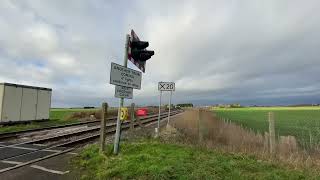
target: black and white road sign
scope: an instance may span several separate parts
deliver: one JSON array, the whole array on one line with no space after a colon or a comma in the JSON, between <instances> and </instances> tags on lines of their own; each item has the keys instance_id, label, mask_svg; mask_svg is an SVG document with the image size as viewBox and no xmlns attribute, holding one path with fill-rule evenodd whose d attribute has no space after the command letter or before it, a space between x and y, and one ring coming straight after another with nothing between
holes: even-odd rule
<instances>
[{"instance_id":1,"label":"black and white road sign","mask_svg":"<svg viewBox=\"0 0 320 180\"><path fill-rule=\"evenodd\" d=\"M134 89L141 89L141 85L142 73L138 71L128 68L112 62L111 64L110 79L110 84L121 86L130 87Z\"/></svg>"},{"instance_id":2,"label":"black and white road sign","mask_svg":"<svg viewBox=\"0 0 320 180\"><path fill-rule=\"evenodd\" d=\"M121 86L115 86L115 97L120 98L132 99L133 97L133 88Z\"/></svg>"},{"instance_id":3,"label":"black and white road sign","mask_svg":"<svg viewBox=\"0 0 320 180\"><path fill-rule=\"evenodd\" d=\"M173 82L159 82L158 85L158 90L161 91L175 91L175 83Z\"/></svg>"}]
</instances>

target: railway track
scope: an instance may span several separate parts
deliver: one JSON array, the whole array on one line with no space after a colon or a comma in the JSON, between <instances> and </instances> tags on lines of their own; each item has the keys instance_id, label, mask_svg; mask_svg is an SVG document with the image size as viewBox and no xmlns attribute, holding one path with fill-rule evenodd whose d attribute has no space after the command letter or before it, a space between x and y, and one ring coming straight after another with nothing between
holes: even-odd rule
<instances>
[{"instance_id":1,"label":"railway track","mask_svg":"<svg viewBox=\"0 0 320 180\"><path fill-rule=\"evenodd\" d=\"M72 123L64 125L51 126L47 127L31 129L19 131L3 133L0 133L0 140L2 141L4 140L16 138L23 134L28 133L40 131L47 130L57 129L62 128L72 127L85 125L89 125L96 124L100 123L101 120L92 120L94 121L89 121L74 123ZM117 117L111 117L106 120L110 122L118 120L117 119ZM156 114L152 114L147 117L152 116L158 115ZM167 111L165 112L161 112L163 113L167 113Z\"/></svg>"},{"instance_id":2,"label":"railway track","mask_svg":"<svg viewBox=\"0 0 320 180\"><path fill-rule=\"evenodd\" d=\"M85 144L99 138L100 134L100 129L99 125L94 127L90 127L85 130L81 130L77 132L63 134L24 142L12 144L5 142L0 142L0 162L6 165L10 164L9 166L4 168L0 169L0 173L3 173L9 171L41 161L47 159L67 153L76 149L77 146ZM153 122L157 121L159 115L155 114L140 119L142 124L149 124ZM116 128L116 123L107 124L106 133L110 135L114 133ZM123 122L121 126L122 130L126 130L130 128L130 122ZM180 113L183 111L173 111L170 115L175 115ZM163 113L161 116L161 121L166 117L168 113ZM47 142L52 142L49 146L43 144ZM134 126L139 126L139 124L135 122ZM70 141L70 137L77 137L71 140Z\"/></svg>"}]
</instances>

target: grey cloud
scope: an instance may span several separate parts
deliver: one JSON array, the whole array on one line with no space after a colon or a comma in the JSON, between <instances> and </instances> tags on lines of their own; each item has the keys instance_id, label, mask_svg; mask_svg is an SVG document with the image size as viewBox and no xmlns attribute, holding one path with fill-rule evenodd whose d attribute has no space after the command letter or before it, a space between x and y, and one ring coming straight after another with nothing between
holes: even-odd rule
<instances>
[{"instance_id":1,"label":"grey cloud","mask_svg":"<svg viewBox=\"0 0 320 180\"><path fill-rule=\"evenodd\" d=\"M142 39L150 41L150 48L155 50L155 55L147 64L147 73L143 75L142 90L134 90L135 102L139 104L158 104L157 81L175 81L177 90L174 94L174 103L183 102L193 102L201 104L238 102L248 104L271 104L306 103L319 100L319 77L320 65L318 48L320 44L319 37L320 24L318 20L320 3L314 0L306 2L300 1L281 1L274 0L261 2L252 0L240 1L183 1L134 1L130 3L119 1L44 1L40 0L20 1L4 0L0 6L0 61L1 81L5 81L52 87L54 89L53 106L72 106L99 105L103 100L117 106L117 101L113 96L113 86L108 84L110 63L111 61L121 64L123 60L123 44L125 35L132 27Z\"/></svg>"}]
</instances>

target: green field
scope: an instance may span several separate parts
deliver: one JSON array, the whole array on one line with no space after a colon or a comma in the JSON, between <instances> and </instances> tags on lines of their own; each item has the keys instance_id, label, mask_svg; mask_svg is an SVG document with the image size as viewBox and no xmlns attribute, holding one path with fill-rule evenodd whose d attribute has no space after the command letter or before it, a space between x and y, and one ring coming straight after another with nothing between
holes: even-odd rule
<instances>
[{"instance_id":1,"label":"green field","mask_svg":"<svg viewBox=\"0 0 320 180\"><path fill-rule=\"evenodd\" d=\"M121 143L121 151L119 155L115 156L111 154L112 146L108 145L108 152L104 154L99 153L98 145L92 145L86 148L73 160L73 164L75 176L80 177L77 179L156 179L245 179L315 179L319 178L318 173L309 170L297 169L292 169L271 163L260 161L251 156L225 153L183 145L171 144L162 143L156 140L144 140L139 142L127 143Z\"/></svg>"},{"instance_id":2,"label":"green field","mask_svg":"<svg viewBox=\"0 0 320 180\"><path fill-rule=\"evenodd\" d=\"M257 132L264 133L262 132L268 131L268 112L274 112L275 119L276 133L277 136L286 135L290 135L295 136L300 144L306 147L310 146L310 134L311 136L311 145L320 144L320 107L252 107L248 108L215 108L213 109L216 114L219 117L228 119L235 123L240 124Z\"/></svg>"},{"instance_id":3,"label":"green field","mask_svg":"<svg viewBox=\"0 0 320 180\"><path fill-rule=\"evenodd\" d=\"M50 111L50 120L65 120L67 117L68 116L73 113L77 112L94 111L99 109L76 109L60 108L52 108Z\"/></svg>"},{"instance_id":4,"label":"green field","mask_svg":"<svg viewBox=\"0 0 320 180\"><path fill-rule=\"evenodd\" d=\"M73 113L77 112L90 111L94 111L98 109L79 109L59 108L54 108L50 110L50 119L49 121L37 122L31 122L26 124L22 124L6 126L0 127L0 133L10 132L26 130L31 129L46 127L53 126L68 124L79 122L79 120L77 119L70 119L67 117Z\"/></svg>"}]
</instances>

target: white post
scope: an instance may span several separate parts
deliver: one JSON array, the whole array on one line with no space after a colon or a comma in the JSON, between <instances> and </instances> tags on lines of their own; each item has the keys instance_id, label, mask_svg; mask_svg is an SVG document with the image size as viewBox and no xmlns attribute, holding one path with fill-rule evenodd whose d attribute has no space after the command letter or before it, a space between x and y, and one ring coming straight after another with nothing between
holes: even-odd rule
<instances>
[{"instance_id":1,"label":"white post","mask_svg":"<svg viewBox=\"0 0 320 180\"><path fill-rule=\"evenodd\" d=\"M160 91L159 103L159 107L158 120L158 125L156 129L155 128L156 136L160 135L159 134L160 128L160 122L161 110L161 106L162 102L161 104L162 95L162 91Z\"/></svg>"},{"instance_id":2,"label":"white post","mask_svg":"<svg viewBox=\"0 0 320 180\"><path fill-rule=\"evenodd\" d=\"M170 117L171 105L172 91L170 91L169 105L168 119L167 126L169 125L170 121Z\"/></svg>"},{"instance_id":3,"label":"white post","mask_svg":"<svg viewBox=\"0 0 320 180\"><path fill-rule=\"evenodd\" d=\"M120 114L121 116L121 107L123 107L124 102L124 98L120 98L119 103L119 107L117 121L116 132L114 142L114 154L118 154L119 150L121 127ZM129 41L130 37L128 33L126 36L125 46L124 59L124 66L127 67L128 53L128 49Z\"/></svg>"}]
</instances>

